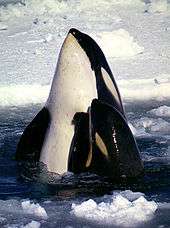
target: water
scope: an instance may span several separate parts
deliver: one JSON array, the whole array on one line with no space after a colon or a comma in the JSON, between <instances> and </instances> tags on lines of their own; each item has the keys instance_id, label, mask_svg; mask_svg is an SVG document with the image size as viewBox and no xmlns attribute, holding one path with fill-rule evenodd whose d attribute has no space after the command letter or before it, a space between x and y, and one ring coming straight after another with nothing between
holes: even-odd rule
<instances>
[{"instance_id":1,"label":"water","mask_svg":"<svg viewBox=\"0 0 170 228\"><path fill-rule=\"evenodd\" d=\"M1 108L0 115L0 124L1 128L0 143L0 206L0 217L4 218L0 223L2 227L9 227L13 225L20 227L30 223L32 220L39 222L35 225L41 224L41 227L65 227L69 226L76 227L110 227L109 221L102 225L102 221L98 222L95 216L91 221L82 217L78 217L71 213L71 207L72 203L79 204L91 198L97 202L105 202L106 199L111 200L112 195L118 190L123 192L128 189L144 193L147 200L154 200L158 205L158 209L151 217L149 221L137 223L136 227L158 227L162 225L165 227L170 227L170 220L169 216L170 210L170 199L169 195L170 189L170 137L162 131L160 125L160 132L152 132L151 128L146 130L145 135L138 136L137 140L145 166L146 173L144 177L129 186L126 184L116 185L108 181L107 178L102 178L89 174L84 174L76 176L69 174L56 182L55 184L39 183L34 181L30 182L24 181L19 178L19 175L14 157L17 143L25 126L29 123L35 114L41 109L41 105ZM134 127L137 120L138 123L141 117L145 117L151 118L147 111L153 109L154 104L147 105L131 104L126 105L126 110L129 120ZM21 206L21 202L27 199L31 200L40 204L46 211L49 219L38 216L34 211L31 215L28 212L24 214ZM114 224L112 221L111 228L116 224L116 220L119 226L120 219L114 220ZM129 227L126 218L122 227ZM136 211L137 214L142 212Z\"/></svg>"},{"instance_id":2,"label":"water","mask_svg":"<svg viewBox=\"0 0 170 228\"><path fill-rule=\"evenodd\" d=\"M8 4L12 4L10 3L14 4L22 1L16 0L0 0L0 5L6 6Z\"/></svg>"}]
</instances>

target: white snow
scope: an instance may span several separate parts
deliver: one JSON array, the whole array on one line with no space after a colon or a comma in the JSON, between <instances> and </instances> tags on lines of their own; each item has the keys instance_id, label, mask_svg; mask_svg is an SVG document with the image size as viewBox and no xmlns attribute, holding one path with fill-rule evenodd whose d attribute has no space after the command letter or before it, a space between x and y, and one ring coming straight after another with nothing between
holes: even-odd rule
<instances>
[{"instance_id":1,"label":"white snow","mask_svg":"<svg viewBox=\"0 0 170 228\"><path fill-rule=\"evenodd\" d=\"M21 85L0 86L0 102L1 106L17 106L31 104L35 104L44 102L48 96L49 86L43 86L35 84L36 85L25 85L21 84Z\"/></svg>"},{"instance_id":2,"label":"white snow","mask_svg":"<svg viewBox=\"0 0 170 228\"><path fill-rule=\"evenodd\" d=\"M120 86L120 91L125 100L129 101L138 100L143 101L154 100L161 101L166 100L170 98L170 79L169 81L170 75L162 74L156 77L157 79L149 77L150 78L130 79L128 80L122 79L119 81L118 82L119 88Z\"/></svg>"},{"instance_id":3,"label":"white snow","mask_svg":"<svg viewBox=\"0 0 170 228\"><path fill-rule=\"evenodd\" d=\"M5 24L1 22L0 23L0 31L3 30L7 30L8 26Z\"/></svg>"},{"instance_id":4,"label":"white snow","mask_svg":"<svg viewBox=\"0 0 170 228\"><path fill-rule=\"evenodd\" d=\"M42 43L46 41L44 39L40 39L38 40L33 40L27 41L28 45L30 43Z\"/></svg>"},{"instance_id":5,"label":"white snow","mask_svg":"<svg viewBox=\"0 0 170 228\"><path fill-rule=\"evenodd\" d=\"M150 110L148 113L150 113L150 114L162 117L170 117L170 107L165 105L163 106L161 106L155 109Z\"/></svg>"},{"instance_id":6,"label":"white snow","mask_svg":"<svg viewBox=\"0 0 170 228\"><path fill-rule=\"evenodd\" d=\"M113 193L112 197L108 197L110 201L106 202L104 201L98 203L91 199L87 200L80 204L72 204L72 209L71 213L77 217L86 219L95 222L99 224L112 225L116 225L120 227L133 227L141 223L152 219L155 212L157 208L157 204L153 201L148 201L142 194L138 193L134 193L130 191L124 191L126 192Z\"/></svg>"},{"instance_id":7,"label":"white snow","mask_svg":"<svg viewBox=\"0 0 170 228\"><path fill-rule=\"evenodd\" d=\"M45 42L49 42L52 41L53 37L53 35L49 33L50 34L47 34L45 38Z\"/></svg>"},{"instance_id":8,"label":"white snow","mask_svg":"<svg viewBox=\"0 0 170 228\"><path fill-rule=\"evenodd\" d=\"M29 223L23 226L20 227L22 228L40 228L41 224L41 223L38 222L33 220L34 221L32 221Z\"/></svg>"},{"instance_id":9,"label":"white snow","mask_svg":"<svg viewBox=\"0 0 170 228\"><path fill-rule=\"evenodd\" d=\"M126 198L130 201L132 201L136 200L140 197L146 195L144 193L138 192L134 192L130 190L124 190L126 191L122 191L121 193L121 197L122 196ZM116 193L115 191L115 194L120 194L119 192Z\"/></svg>"},{"instance_id":10,"label":"white snow","mask_svg":"<svg viewBox=\"0 0 170 228\"><path fill-rule=\"evenodd\" d=\"M151 0L149 4L148 5L148 12L153 13L157 13L166 12L168 9L168 1L166 0Z\"/></svg>"},{"instance_id":11,"label":"white snow","mask_svg":"<svg viewBox=\"0 0 170 228\"><path fill-rule=\"evenodd\" d=\"M46 212L44 208L39 205L38 203L31 203L30 200L26 200L28 201L24 201L21 203L24 213L36 215L36 216L41 217L45 219L49 218L48 217Z\"/></svg>"},{"instance_id":12,"label":"white snow","mask_svg":"<svg viewBox=\"0 0 170 228\"><path fill-rule=\"evenodd\" d=\"M127 58L132 57L143 52L144 50L144 48L138 45L136 41L134 41L134 37L129 34L129 32L124 29L120 29L109 32L101 32L99 33L95 36L93 36L106 55L108 57Z\"/></svg>"},{"instance_id":13,"label":"white snow","mask_svg":"<svg viewBox=\"0 0 170 228\"><path fill-rule=\"evenodd\" d=\"M52 34L49 34L45 35L45 37L41 39L37 40L31 40L27 41L28 45L30 43L44 43L52 41L53 37L53 35Z\"/></svg>"},{"instance_id":14,"label":"white snow","mask_svg":"<svg viewBox=\"0 0 170 228\"><path fill-rule=\"evenodd\" d=\"M41 227L41 223L33 220L32 221L25 225L17 224L13 224L7 225L4 227L9 228L40 228Z\"/></svg>"},{"instance_id":15,"label":"white snow","mask_svg":"<svg viewBox=\"0 0 170 228\"><path fill-rule=\"evenodd\" d=\"M60 1L50 0L25 0L23 4L19 3L14 5L9 4L5 7L0 7L0 92L0 106L26 105L30 104L43 103L46 101L55 69L60 47L68 31L71 27L75 27L88 34L94 37L103 50L108 60L124 101L142 100L147 101L154 99L160 101L166 100L170 98L170 67L169 60L170 56L169 41L170 30L169 29L169 11L160 14L144 13L144 8L149 5L139 0L130 0L126 1L120 0L103 0L99 1L83 0ZM159 5L160 1L151 1L150 6ZM169 7L169 3L163 0L160 4Z\"/></svg>"},{"instance_id":16,"label":"white snow","mask_svg":"<svg viewBox=\"0 0 170 228\"><path fill-rule=\"evenodd\" d=\"M68 6L67 2L63 1L59 2L54 0L29 0L25 2L25 5L19 3L15 5L11 4L8 4L7 7L2 7L0 11L0 19L3 20L9 20L12 18L10 17L15 17L20 18L30 14L31 15L37 13L35 14L41 15L47 12L54 14L65 11L66 10Z\"/></svg>"},{"instance_id":17,"label":"white snow","mask_svg":"<svg viewBox=\"0 0 170 228\"><path fill-rule=\"evenodd\" d=\"M155 134L168 135L170 131L170 124L169 122L164 120L161 118L157 118L141 117L141 118L134 121L133 124L133 128L136 129L136 133L134 129L133 131L136 136L145 136L149 134Z\"/></svg>"},{"instance_id":18,"label":"white snow","mask_svg":"<svg viewBox=\"0 0 170 228\"><path fill-rule=\"evenodd\" d=\"M4 224L9 228L37 228L41 226L41 224L45 227L51 226L53 227L57 224L62 224L62 227L73 226L74 228L74 223L69 223L73 220L73 215L79 218L80 226L82 222L88 226L88 222L92 221L97 224L103 225L112 225L120 227L132 227L136 226L153 218L155 212L157 208L162 207L162 204L147 200L144 193L138 192L133 192L129 190L124 191L113 191L110 195L106 195L87 200L85 196L83 203L81 198L77 197L70 200L60 200L62 201L56 199L48 202L41 202L42 207L37 203L33 203L29 200L0 200L0 212L2 219L2 223L0 220L0 225ZM48 218L46 212L48 212ZM86 219L86 222L83 220Z\"/></svg>"},{"instance_id":19,"label":"white snow","mask_svg":"<svg viewBox=\"0 0 170 228\"><path fill-rule=\"evenodd\" d=\"M123 7L131 6L132 7L136 7L136 9L140 8L140 9L144 7L144 3L139 0L129 0L125 1L121 0L107 0L109 1L102 0L100 1L96 0L90 1L92 0L80 0L82 1L75 0L65 1L45 0L25 0L24 2L25 4L18 3L17 5L8 4L7 7L2 7L2 9L0 9L0 19L3 20L9 20L13 17L21 18L22 17L29 15L42 15L47 13L51 15L61 14L61 13L73 11L75 12L75 10L79 12L89 10L93 10L97 8L98 10L102 11L103 6L108 8L108 7L116 5L119 5Z\"/></svg>"}]
</instances>

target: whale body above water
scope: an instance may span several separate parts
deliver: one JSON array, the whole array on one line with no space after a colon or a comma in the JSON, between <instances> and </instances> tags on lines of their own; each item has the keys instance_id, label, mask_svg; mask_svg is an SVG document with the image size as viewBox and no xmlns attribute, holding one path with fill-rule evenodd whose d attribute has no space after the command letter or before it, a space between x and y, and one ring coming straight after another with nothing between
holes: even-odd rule
<instances>
[{"instance_id":1,"label":"whale body above water","mask_svg":"<svg viewBox=\"0 0 170 228\"><path fill-rule=\"evenodd\" d=\"M43 108L26 128L23 133L18 144L16 154L16 158L19 164L23 166L30 163L38 164L40 162L46 166L48 171L61 175L66 172L70 171L74 173L90 172L116 179L123 177L132 178L139 176L143 171L143 166L135 139L128 125L119 91L112 73L105 57L102 51L96 42L89 36L75 29L71 29L65 39L60 52L49 96Z\"/></svg>"}]
</instances>

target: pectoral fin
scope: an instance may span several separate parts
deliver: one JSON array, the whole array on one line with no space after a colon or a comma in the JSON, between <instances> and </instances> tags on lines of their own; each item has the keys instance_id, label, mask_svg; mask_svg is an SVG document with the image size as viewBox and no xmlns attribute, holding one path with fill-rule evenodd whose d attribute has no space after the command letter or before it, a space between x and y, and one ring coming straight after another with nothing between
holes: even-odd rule
<instances>
[{"instance_id":1,"label":"pectoral fin","mask_svg":"<svg viewBox=\"0 0 170 228\"><path fill-rule=\"evenodd\" d=\"M49 111L45 108L43 108L36 116L32 121L25 129L23 133L17 146L16 155L16 160L20 161L29 162L35 162L39 161L40 155L41 150L43 145L44 140L47 129L50 122L50 116Z\"/></svg>"}]
</instances>

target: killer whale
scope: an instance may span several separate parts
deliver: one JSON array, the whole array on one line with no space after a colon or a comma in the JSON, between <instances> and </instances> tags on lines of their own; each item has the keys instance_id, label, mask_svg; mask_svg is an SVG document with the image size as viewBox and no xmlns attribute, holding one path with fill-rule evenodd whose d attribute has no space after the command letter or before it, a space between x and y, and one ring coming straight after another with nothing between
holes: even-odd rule
<instances>
[{"instance_id":1,"label":"killer whale","mask_svg":"<svg viewBox=\"0 0 170 228\"><path fill-rule=\"evenodd\" d=\"M143 170L143 166L140 158L138 148L136 142L124 116L115 108L108 104L104 103L97 99L93 99L91 104L90 111L89 115L82 113L76 113L74 123L76 127L75 134L73 139L73 143L71 147L71 153L70 165L69 170L78 173L82 168L84 173L88 171L109 177L113 179L118 180L126 178L136 177L141 174ZM83 125L89 126L92 122L90 136L87 130L88 128ZM91 146L89 142L88 137L92 138L91 139ZM84 134L87 137L83 137ZM85 152L88 151L88 154Z\"/></svg>"},{"instance_id":2,"label":"killer whale","mask_svg":"<svg viewBox=\"0 0 170 228\"><path fill-rule=\"evenodd\" d=\"M35 165L40 162L46 165L49 172L53 172L58 174L62 174L68 171L72 171L73 173L90 172L108 176L114 179L121 177L136 177L143 172L143 166L137 145L132 133L128 126L120 94L112 73L105 57L102 51L95 41L89 36L75 29L71 29L68 34L61 48L49 96L44 107L26 128L23 133L18 144L16 154L16 159L22 166L33 162Z\"/></svg>"}]
</instances>

